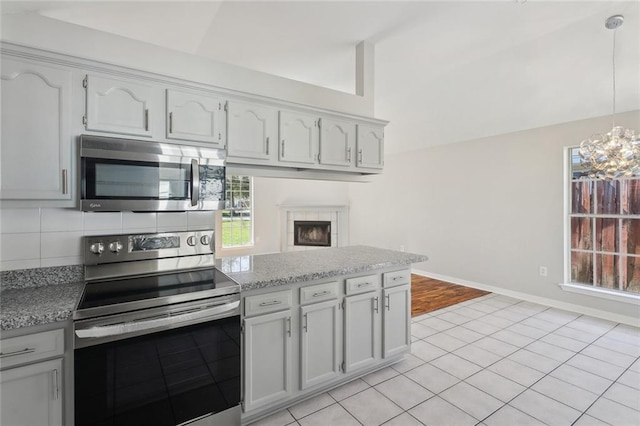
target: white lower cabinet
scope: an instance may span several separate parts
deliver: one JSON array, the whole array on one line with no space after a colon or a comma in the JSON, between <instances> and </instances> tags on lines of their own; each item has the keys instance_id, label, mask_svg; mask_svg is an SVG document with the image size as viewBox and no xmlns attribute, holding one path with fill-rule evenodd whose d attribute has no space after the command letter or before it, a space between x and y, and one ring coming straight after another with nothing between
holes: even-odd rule
<instances>
[{"instance_id":1,"label":"white lower cabinet","mask_svg":"<svg viewBox=\"0 0 640 426\"><path fill-rule=\"evenodd\" d=\"M17 425L42 426L63 425L63 373L64 333L62 329L48 331L23 335L0 340L0 408L0 425L12 426Z\"/></svg>"},{"instance_id":2,"label":"white lower cabinet","mask_svg":"<svg viewBox=\"0 0 640 426\"><path fill-rule=\"evenodd\" d=\"M300 384L301 389L306 389L320 383L326 382L331 380L339 375L341 359L340 352L340 327L342 322L340 316L340 303L336 300L324 302L300 307L301 319L300 335L301 343L301 358L300 369L301 373Z\"/></svg>"},{"instance_id":3,"label":"white lower cabinet","mask_svg":"<svg viewBox=\"0 0 640 426\"><path fill-rule=\"evenodd\" d=\"M345 297L345 336L344 340L345 368L345 372L349 372L377 364L380 357L380 346L379 291Z\"/></svg>"},{"instance_id":4,"label":"white lower cabinet","mask_svg":"<svg viewBox=\"0 0 640 426\"><path fill-rule=\"evenodd\" d=\"M248 411L289 397L292 391L291 378L292 378L291 311L287 310L244 319L244 410Z\"/></svg>"},{"instance_id":5,"label":"white lower cabinet","mask_svg":"<svg viewBox=\"0 0 640 426\"><path fill-rule=\"evenodd\" d=\"M56 425L62 425L62 393L60 380L62 379L62 358L11 369L0 372L1 405L0 414L0 424L7 425L51 426Z\"/></svg>"},{"instance_id":6,"label":"white lower cabinet","mask_svg":"<svg viewBox=\"0 0 640 426\"><path fill-rule=\"evenodd\" d=\"M249 423L297 402L395 362L410 351L410 273L408 269L361 275L351 275L308 283L302 282L275 287L273 291L263 289L247 292L243 297L244 315L243 378L243 423Z\"/></svg>"},{"instance_id":7,"label":"white lower cabinet","mask_svg":"<svg viewBox=\"0 0 640 426\"><path fill-rule=\"evenodd\" d=\"M411 340L410 325L411 300L410 285L404 285L396 287L383 289L383 299L384 303L383 312L383 358L387 358L404 353L409 352Z\"/></svg>"}]
</instances>

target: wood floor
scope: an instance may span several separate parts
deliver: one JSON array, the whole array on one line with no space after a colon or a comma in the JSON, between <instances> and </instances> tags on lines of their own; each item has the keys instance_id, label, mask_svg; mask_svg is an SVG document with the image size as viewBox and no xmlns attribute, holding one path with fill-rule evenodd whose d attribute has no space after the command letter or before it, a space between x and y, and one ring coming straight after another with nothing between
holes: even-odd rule
<instances>
[{"instance_id":1,"label":"wood floor","mask_svg":"<svg viewBox=\"0 0 640 426\"><path fill-rule=\"evenodd\" d=\"M489 294L488 292L454 284L430 278L412 274L411 287L412 317L478 297Z\"/></svg>"}]
</instances>

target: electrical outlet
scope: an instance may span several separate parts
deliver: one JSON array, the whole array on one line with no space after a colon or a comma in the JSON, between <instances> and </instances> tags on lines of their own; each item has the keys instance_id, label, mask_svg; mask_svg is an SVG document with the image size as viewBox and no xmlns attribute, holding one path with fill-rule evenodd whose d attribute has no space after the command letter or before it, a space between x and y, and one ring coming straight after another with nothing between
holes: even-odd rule
<instances>
[{"instance_id":1,"label":"electrical outlet","mask_svg":"<svg viewBox=\"0 0 640 426\"><path fill-rule=\"evenodd\" d=\"M547 267L545 266L540 266L539 269L539 275L542 277L546 277L547 275Z\"/></svg>"}]
</instances>

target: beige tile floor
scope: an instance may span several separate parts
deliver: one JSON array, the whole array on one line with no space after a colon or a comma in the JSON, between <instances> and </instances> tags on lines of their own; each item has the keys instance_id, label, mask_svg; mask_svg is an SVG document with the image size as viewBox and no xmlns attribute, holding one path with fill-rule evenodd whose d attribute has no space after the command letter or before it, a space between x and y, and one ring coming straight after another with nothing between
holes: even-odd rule
<instances>
[{"instance_id":1,"label":"beige tile floor","mask_svg":"<svg viewBox=\"0 0 640 426\"><path fill-rule=\"evenodd\" d=\"M498 295L491 294L414 318L412 322L412 353L401 362L303 402L256 422L253 426L404 425L462 426L467 425L505 426L524 425L591 425L640 426L640 329Z\"/></svg>"}]
</instances>

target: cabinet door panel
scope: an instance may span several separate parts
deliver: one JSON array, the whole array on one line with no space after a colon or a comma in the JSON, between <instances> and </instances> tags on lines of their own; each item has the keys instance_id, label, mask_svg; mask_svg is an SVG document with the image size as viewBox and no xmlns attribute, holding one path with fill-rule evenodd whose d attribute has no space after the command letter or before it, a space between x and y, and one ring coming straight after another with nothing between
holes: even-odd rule
<instances>
[{"instance_id":1,"label":"cabinet door panel","mask_svg":"<svg viewBox=\"0 0 640 426\"><path fill-rule=\"evenodd\" d=\"M345 334L344 338L345 356L345 372L350 372L368 366L374 365L380 357L380 327L378 318L379 308L379 296L378 292L371 292L345 298Z\"/></svg>"},{"instance_id":2,"label":"cabinet door panel","mask_svg":"<svg viewBox=\"0 0 640 426\"><path fill-rule=\"evenodd\" d=\"M206 142L216 145L223 146L224 140L223 111L222 107L224 102L222 99L207 95L190 93L172 90L167 90L167 138L192 141Z\"/></svg>"},{"instance_id":3,"label":"cabinet door panel","mask_svg":"<svg viewBox=\"0 0 640 426\"><path fill-rule=\"evenodd\" d=\"M357 154L358 156L356 166L362 168L379 169L383 169L384 143L384 137L382 128L364 125L358 125L357 132Z\"/></svg>"},{"instance_id":4,"label":"cabinet door panel","mask_svg":"<svg viewBox=\"0 0 640 426\"><path fill-rule=\"evenodd\" d=\"M339 302L335 300L301 307L301 388L304 389L332 379L339 374Z\"/></svg>"},{"instance_id":5,"label":"cabinet door panel","mask_svg":"<svg viewBox=\"0 0 640 426\"><path fill-rule=\"evenodd\" d=\"M0 154L1 161L0 198L22 200L29 199L52 200L71 200L69 185L72 150L69 128L71 91L71 71L46 65L23 62L3 57L2 62L2 84L1 88L2 116L2 143Z\"/></svg>"},{"instance_id":6,"label":"cabinet door panel","mask_svg":"<svg viewBox=\"0 0 640 426\"><path fill-rule=\"evenodd\" d=\"M246 411L286 398L291 395L291 311L284 311L259 316L244 320L245 328L244 354L245 388L245 407Z\"/></svg>"},{"instance_id":7,"label":"cabinet door panel","mask_svg":"<svg viewBox=\"0 0 640 426\"><path fill-rule=\"evenodd\" d=\"M276 159L274 154L278 151L276 133L278 116L276 109L260 105L236 101L229 101L227 114L228 130L228 145L227 149L228 157L233 157L266 160Z\"/></svg>"},{"instance_id":8,"label":"cabinet door panel","mask_svg":"<svg viewBox=\"0 0 640 426\"><path fill-rule=\"evenodd\" d=\"M50 361L14 368L0 372L0 393L2 394L0 412L0 425L62 425L62 390L61 386L62 374L62 359L56 359Z\"/></svg>"},{"instance_id":9,"label":"cabinet door panel","mask_svg":"<svg viewBox=\"0 0 640 426\"><path fill-rule=\"evenodd\" d=\"M309 114L280 111L279 130L280 143L279 150L279 160L285 162L315 164L317 152L318 136L317 117Z\"/></svg>"},{"instance_id":10,"label":"cabinet door panel","mask_svg":"<svg viewBox=\"0 0 640 426\"><path fill-rule=\"evenodd\" d=\"M383 290L383 298L384 302L383 315L383 357L386 358L406 352L410 350L411 337L410 334L410 317L411 305L410 284Z\"/></svg>"},{"instance_id":11,"label":"cabinet door panel","mask_svg":"<svg viewBox=\"0 0 640 426\"><path fill-rule=\"evenodd\" d=\"M320 141L319 160L320 164L337 166L350 167L352 163L353 149L355 138L356 128L355 124L343 120L327 119L321 119L320 124Z\"/></svg>"},{"instance_id":12,"label":"cabinet door panel","mask_svg":"<svg viewBox=\"0 0 640 426\"><path fill-rule=\"evenodd\" d=\"M147 85L114 79L88 75L87 78L86 99L87 104L86 129L89 130L143 136L152 136L151 119L159 119L160 110L153 87Z\"/></svg>"}]
</instances>

